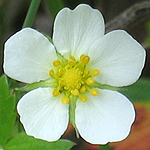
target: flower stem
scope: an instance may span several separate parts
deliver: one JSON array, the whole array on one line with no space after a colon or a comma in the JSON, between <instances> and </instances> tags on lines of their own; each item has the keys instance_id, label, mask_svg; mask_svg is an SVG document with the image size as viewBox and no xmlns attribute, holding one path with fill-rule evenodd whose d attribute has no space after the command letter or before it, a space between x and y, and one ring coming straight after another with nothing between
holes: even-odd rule
<instances>
[{"instance_id":1,"label":"flower stem","mask_svg":"<svg viewBox=\"0 0 150 150\"><path fill-rule=\"evenodd\" d=\"M22 28L29 27L31 27L33 25L37 11L40 4L41 0L32 0L29 8L24 22Z\"/></svg>"}]
</instances>

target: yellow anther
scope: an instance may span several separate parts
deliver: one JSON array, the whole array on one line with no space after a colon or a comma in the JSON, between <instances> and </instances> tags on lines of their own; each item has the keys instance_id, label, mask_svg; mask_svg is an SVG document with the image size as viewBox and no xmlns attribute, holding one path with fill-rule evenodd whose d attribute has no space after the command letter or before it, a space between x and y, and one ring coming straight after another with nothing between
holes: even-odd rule
<instances>
[{"instance_id":1,"label":"yellow anther","mask_svg":"<svg viewBox=\"0 0 150 150\"><path fill-rule=\"evenodd\" d=\"M97 89L92 89L90 92L91 95L93 96L97 96L99 93Z\"/></svg>"},{"instance_id":2,"label":"yellow anther","mask_svg":"<svg viewBox=\"0 0 150 150\"><path fill-rule=\"evenodd\" d=\"M62 88L65 84L65 83L62 79L59 83L59 84Z\"/></svg>"},{"instance_id":3,"label":"yellow anther","mask_svg":"<svg viewBox=\"0 0 150 150\"><path fill-rule=\"evenodd\" d=\"M94 69L93 71L92 69L92 76L95 76L99 75L99 70L98 69Z\"/></svg>"},{"instance_id":4,"label":"yellow anther","mask_svg":"<svg viewBox=\"0 0 150 150\"><path fill-rule=\"evenodd\" d=\"M61 62L59 60L55 60L54 62L53 60L53 65L56 67L61 65Z\"/></svg>"},{"instance_id":5,"label":"yellow anther","mask_svg":"<svg viewBox=\"0 0 150 150\"><path fill-rule=\"evenodd\" d=\"M81 100L79 101L86 102L87 101L87 97L85 96L78 98Z\"/></svg>"},{"instance_id":6,"label":"yellow anther","mask_svg":"<svg viewBox=\"0 0 150 150\"><path fill-rule=\"evenodd\" d=\"M54 97L58 96L59 94L59 90L58 89L54 89L52 93Z\"/></svg>"},{"instance_id":7,"label":"yellow anther","mask_svg":"<svg viewBox=\"0 0 150 150\"><path fill-rule=\"evenodd\" d=\"M86 82L88 85L91 85L95 83L95 80L94 79L90 77L90 78L87 79Z\"/></svg>"},{"instance_id":8,"label":"yellow anther","mask_svg":"<svg viewBox=\"0 0 150 150\"><path fill-rule=\"evenodd\" d=\"M54 70L50 70L49 73L50 76L53 77L54 77Z\"/></svg>"},{"instance_id":9,"label":"yellow anther","mask_svg":"<svg viewBox=\"0 0 150 150\"><path fill-rule=\"evenodd\" d=\"M71 55L69 56L71 60L75 61L75 57L74 57Z\"/></svg>"},{"instance_id":10,"label":"yellow anther","mask_svg":"<svg viewBox=\"0 0 150 150\"><path fill-rule=\"evenodd\" d=\"M81 64L82 63L85 65L89 62L90 58L89 56L82 54L80 57Z\"/></svg>"},{"instance_id":11,"label":"yellow anther","mask_svg":"<svg viewBox=\"0 0 150 150\"><path fill-rule=\"evenodd\" d=\"M84 93L86 91L86 87L84 86L83 85L80 89L80 93Z\"/></svg>"},{"instance_id":12,"label":"yellow anther","mask_svg":"<svg viewBox=\"0 0 150 150\"><path fill-rule=\"evenodd\" d=\"M71 94L75 96L79 95L79 91L76 89L72 90L71 89Z\"/></svg>"},{"instance_id":13,"label":"yellow anther","mask_svg":"<svg viewBox=\"0 0 150 150\"><path fill-rule=\"evenodd\" d=\"M58 77L59 76L63 75L64 71L63 69L59 69L58 73Z\"/></svg>"},{"instance_id":14,"label":"yellow anther","mask_svg":"<svg viewBox=\"0 0 150 150\"><path fill-rule=\"evenodd\" d=\"M83 74L84 76L88 74L89 70L88 72L88 69L84 69Z\"/></svg>"},{"instance_id":15,"label":"yellow anther","mask_svg":"<svg viewBox=\"0 0 150 150\"><path fill-rule=\"evenodd\" d=\"M83 54L80 56L80 60L83 60L86 55L84 54Z\"/></svg>"},{"instance_id":16,"label":"yellow anther","mask_svg":"<svg viewBox=\"0 0 150 150\"><path fill-rule=\"evenodd\" d=\"M69 102L69 98L67 97L63 97L61 100L62 103L64 104L68 104Z\"/></svg>"},{"instance_id":17,"label":"yellow anther","mask_svg":"<svg viewBox=\"0 0 150 150\"><path fill-rule=\"evenodd\" d=\"M68 64L71 66L75 66L76 64L76 62L74 61L68 61Z\"/></svg>"}]
</instances>

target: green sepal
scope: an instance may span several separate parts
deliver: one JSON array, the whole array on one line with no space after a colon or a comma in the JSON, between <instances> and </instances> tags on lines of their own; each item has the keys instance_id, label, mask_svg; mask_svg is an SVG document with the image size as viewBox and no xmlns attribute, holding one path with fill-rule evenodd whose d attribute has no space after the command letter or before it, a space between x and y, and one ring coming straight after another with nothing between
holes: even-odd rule
<instances>
[{"instance_id":1,"label":"green sepal","mask_svg":"<svg viewBox=\"0 0 150 150\"><path fill-rule=\"evenodd\" d=\"M70 119L69 117L70 121L70 122L73 126L76 132L76 135L79 139L79 133L76 126L75 121L75 112L76 106L77 96L70 96L69 110L69 115Z\"/></svg>"},{"instance_id":2,"label":"green sepal","mask_svg":"<svg viewBox=\"0 0 150 150\"><path fill-rule=\"evenodd\" d=\"M94 84L89 87L93 88L97 88L110 90L117 91L121 91L125 89L122 89L122 88L109 85L105 84L101 84L97 82L94 83Z\"/></svg>"},{"instance_id":3,"label":"green sepal","mask_svg":"<svg viewBox=\"0 0 150 150\"><path fill-rule=\"evenodd\" d=\"M26 91L30 91L40 87L52 87L53 88L58 86L58 84L54 78L51 78L47 80L43 80L39 82L35 82L30 84L28 84L24 87L18 88L15 89L17 90Z\"/></svg>"}]
</instances>

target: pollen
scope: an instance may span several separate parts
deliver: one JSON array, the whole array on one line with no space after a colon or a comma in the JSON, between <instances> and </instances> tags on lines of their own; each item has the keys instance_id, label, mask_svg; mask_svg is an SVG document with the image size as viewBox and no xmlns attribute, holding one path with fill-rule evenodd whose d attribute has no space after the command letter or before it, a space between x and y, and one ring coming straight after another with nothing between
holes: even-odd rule
<instances>
[{"instance_id":1,"label":"pollen","mask_svg":"<svg viewBox=\"0 0 150 150\"><path fill-rule=\"evenodd\" d=\"M94 79L90 77L90 79L89 77L86 81L87 85L91 85L95 83L95 80Z\"/></svg>"},{"instance_id":2,"label":"pollen","mask_svg":"<svg viewBox=\"0 0 150 150\"><path fill-rule=\"evenodd\" d=\"M99 70L98 69L94 69L93 71L92 69L92 76L95 76L99 75Z\"/></svg>"},{"instance_id":3,"label":"pollen","mask_svg":"<svg viewBox=\"0 0 150 150\"><path fill-rule=\"evenodd\" d=\"M60 94L58 89L54 89L53 92L53 96L55 97L59 95Z\"/></svg>"},{"instance_id":4,"label":"pollen","mask_svg":"<svg viewBox=\"0 0 150 150\"><path fill-rule=\"evenodd\" d=\"M54 70L50 70L49 73L50 76L53 77L54 77Z\"/></svg>"},{"instance_id":5,"label":"pollen","mask_svg":"<svg viewBox=\"0 0 150 150\"><path fill-rule=\"evenodd\" d=\"M64 75L62 74L64 73L63 69L59 69L58 72L58 76Z\"/></svg>"},{"instance_id":6,"label":"pollen","mask_svg":"<svg viewBox=\"0 0 150 150\"><path fill-rule=\"evenodd\" d=\"M71 91L71 94L75 96L79 95L79 91L76 89L75 89Z\"/></svg>"},{"instance_id":7,"label":"pollen","mask_svg":"<svg viewBox=\"0 0 150 150\"><path fill-rule=\"evenodd\" d=\"M84 69L83 74L84 76L88 75L89 72L88 69Z\"/></svg>"},{"instance_id":8,"label":"pollen","mask_svg":"<svg viewBox=\"0 0 150 150\"><path fill-rule=\"evenodd\" d=\"M53 66L57 67L61 65L61 62L59 60L55 60L54 62L53 60Z\"/></svg>"},{"instance_id":9,"label":"pollen","mask_svg":"<svg viewBox=\"0 0 150 150\"><path fill-rule=\"evenodd\" d=\"M76 62L71 60L72 61L68 61L68 64L71 66L75 66L76 64Z\"/></svg>"},{"instance_id":10,"label":"pollen","mask_svg":"<svg viewBox=\"0 0 150 150\"><path fill-rule=\"evenodd\" d=\"M84 93L86 91L86 87L84 86L83 85L80 89L80 93Z\"/></svg>"},{"instance_id":11,"label":"pollen","mask_svg":"<svg viewBox=\"0 0 150 150\"><path fill-rule=\"evenodd\" d=\"M75 61L75 57L74 57L71 55L69 56L71 60Z\"/></svg>"},{"instance_id":12,"label":"pollen","mask_svg":"<svg viewBox=\"0 0 150 150\"><path fill-rule=\"evenodd\" d=\"M97 96L99 93L97 89L92 89L90 92L91 95L93 96Z\"/></svg>"},{"instance_id":13,"label":"pollen","mask_svg":"<svg viewBox=\"0 0 150 150\"><path fill-rule=\"evenodd\" d=\"M78 98L81 100L79 101L86 102L87 101L87 97L85 96Z\"/></svg>"},{"instance_id":14,"label":"pollen","mask_svg":"<svg viewBox=\"0 0 150 150\"><path fill-rule=\"evenodd\" d=\"M61 100L62 103L64 104L68 104L69 102L69 98L67 97L63 97Z\"/></svg>"},{"instance_id":15,"label":"pollen","mask_svg":"<svg viewBox=\"0 0 150 150\"><path fill-rule=\"evenodd\" d=\"M90 62L90 57L86 55L82 54L80 57L81 64L82 62L84 65L88 64L89 60Z\"/></svg>"}]
</instances>

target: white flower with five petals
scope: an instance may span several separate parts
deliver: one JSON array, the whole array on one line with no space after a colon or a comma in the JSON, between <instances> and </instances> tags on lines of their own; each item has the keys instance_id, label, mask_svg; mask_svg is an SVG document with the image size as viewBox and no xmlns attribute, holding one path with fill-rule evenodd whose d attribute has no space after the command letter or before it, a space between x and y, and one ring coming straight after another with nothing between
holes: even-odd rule
<instances>
[{"instance_id":1,"label":"white flower with five petals","mask_svg":"<svg viewBox=\"0 0 150 150\"><path fill-rule=\"evenodd\" d=\"M23 29L8 39L5 44L4 57L4 71L9 77L28 84L36 88L24 95L20 100L17 107L23 125L27 134L48 141L55 141L60 138L67 128L69 121L69 119L81 136L83 138L87 141L94 144L105 144L108 142L120 141L127 137L135 117L135 112L132 103L123 95L117 91L113 90L117 87L127 86L136 82L140 75L144 65L145 59L145 51L139 43L135 40L126 32L122 30L116 30L104 35L104 21L100 12L84 4L79 5L73 10L66 8L62 9L57 15L54 24L54 30L53 37L51 42L42 34L34 29L28 28Z\"/></svg>"}]
</instances>

